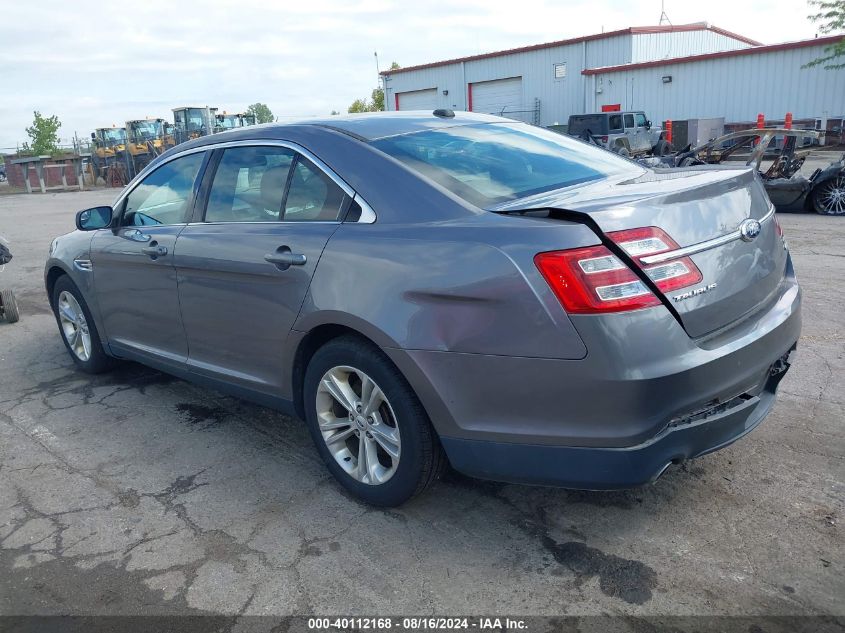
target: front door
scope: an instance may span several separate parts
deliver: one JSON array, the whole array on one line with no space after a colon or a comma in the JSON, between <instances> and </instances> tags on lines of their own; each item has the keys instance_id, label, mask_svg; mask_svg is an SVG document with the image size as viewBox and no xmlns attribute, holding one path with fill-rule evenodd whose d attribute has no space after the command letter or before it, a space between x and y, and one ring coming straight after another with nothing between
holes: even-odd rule
<instances>
[{"instance_id":1,"label":"front door","mask_svg":"<svg viewBox=\"0 0 845 633\"><path fill-rule=\"evenodd\" d=\"M287 372L283 352L285 340L297 316L325 245L339 225L340 214L348 199L343 190L318 166L292 150L282 146L249 146L224 149L212 159L207 205L199 223L190 223L178 237L176 259L181 307L189 348L188 366L191 371L271 395L289 396L285 387Z\"/></svg>"},{"instance_id":2,"label":"front door","mask_svg":"<svg viewBox=\"0 0 845 633\"><path fill-rule=\"evenodd\" d=\"M177 237L184 227L193 205L198 178L205 154L200 152L181 157L161 165L137 184L116 208L116 227L99 231L94 235L91 246L94 280L106 337L111 348L118 354L123 350L169 365L183 367L187 357L187 346L180 314L174 264L174 251Z\"/></svg>"},{"instance_id":3,"label":"front door","mask_svg":"<svg viewBox=\"0 0 845 633\"><path fill-rule=\"evenodd\" d=\"M647 127L647 119L644 113L634 113L634 120L636 131L635 140L636 146L636 151L647 152L652 149L649 130Z\"/></svg>"}]
</instances>

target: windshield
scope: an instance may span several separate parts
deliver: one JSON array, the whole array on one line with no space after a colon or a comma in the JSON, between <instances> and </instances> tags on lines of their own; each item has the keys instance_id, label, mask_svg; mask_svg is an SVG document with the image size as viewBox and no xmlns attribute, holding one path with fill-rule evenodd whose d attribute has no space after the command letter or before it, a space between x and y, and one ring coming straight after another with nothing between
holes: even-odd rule
<instances>
[{"instance_id":1,"label":"windshield","mask_svg":"<svg viewBox=\"0 0 845 633\"><path fill-rule=\"evenodd\" d=\"M438 130L429 130L375 140L371 144L476 206L487 208L500 203L617 174L645 171L632 163L609 152L542 128L520 124L474 124Z\"/></svg>"},{"instance_id":2,"label":"windshield","mask_svg":"<svg viewBox=\"0 0 845 633\"><path fill-rule=\"evenodd\" d=\"M158 123L155 121L137 121L131 123L134 138L139 141L153 140L158 136Z\"/></svg>"},{"instance_id":3,"label":"windshield","mask_svg":"<svg viewBox=\"0 0 845 633\"><path fill-rule=\"evenodd\" d=\"M187 108L182 115L185 128L189 131L200 131L204 129L205 125L205 118L203 109L197 108Z\"/></svg>"},{"instance_id":4,"label":"windshield","mask_svg":"<svg viewBox=\"0 0 845 633\"><path fill-rule=\"evenodd\" d=\"M109 128L102 131L103 137L106 144L122 144L125 140L125 129L121 128Z\"/></svg>"},{"instance_id":5,"label":"windshield","mask_svg":"<svg viewBox=\"0 0 845 633\"><path fill-rule=\"evenodd\" d=\"M237 116L235 115L219 115L217 117L219 125L225 129L230 129L238 127Z\"/></svg>"}]
</instances>

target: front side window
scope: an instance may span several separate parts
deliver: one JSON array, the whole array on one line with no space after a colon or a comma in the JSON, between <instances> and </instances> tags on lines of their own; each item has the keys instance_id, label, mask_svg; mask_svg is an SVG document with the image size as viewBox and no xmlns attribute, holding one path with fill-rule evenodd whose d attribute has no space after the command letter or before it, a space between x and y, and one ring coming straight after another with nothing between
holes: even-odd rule
<instances>
[{"instance_id":1,"label":"front side window","mask_svg":"<svg viewBox=\"0 0 845 633\"><path fill-rule=\"evenodd\" d=\"M225 149L217 167L209 194L205 217L205 222L271 222L280 220L290 170L296 154L287 148L258 146Z\"/></svg>"},{"instance_id":2,"label":"front side window","mask_svg":"<svg viewBox=\"0 0 845 633\"><path fill-rule=\"evenodd\" d=\"M122 216L121 225L126 226L172 225L186 222L191 209L196 178L203 161L204 152L197 152L171 161L160 166L144 178L130 193L126 198Z\"/></svg>"},{"instance_id":3,"label":"front side window","mask_svg":"<svg viewBox=\"0 0 845 633\"><path fill-rule=\"evenodd\" d=\"M372 145L476 206L484 208L531 195L625 173L637 175L645 171L630 162L604 150L548 130L523 124L492 123L488 124L471 124L394 136L375 140Z\"/></svg>"},{"instance_id":4,"label":"front side window","mask_svg":"<svg viewBox=\"0 0 845 633\"><path fill-rule=\"evenodd\" d=\"M637 127L645 127L646 123L646 118L644 114L640 113L636 113L635 116L635 122Z\"/></svg>"}]
</instances>

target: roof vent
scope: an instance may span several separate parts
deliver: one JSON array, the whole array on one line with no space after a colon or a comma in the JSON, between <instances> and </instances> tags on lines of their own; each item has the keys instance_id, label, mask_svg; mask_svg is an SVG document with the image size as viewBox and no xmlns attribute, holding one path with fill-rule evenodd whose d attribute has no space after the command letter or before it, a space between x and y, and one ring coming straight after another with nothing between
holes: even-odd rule
<instances>
[{"instance_id":1,"label":"roof vent","mask_svg":"<svg viewBox=\"0 0 845 633\"><path fill-rule=\"evenodd\" d=\"M450 109L436 109L432 112L434 116L444 118L455 118L455 112Z\"/></svg>"}]
</instances>

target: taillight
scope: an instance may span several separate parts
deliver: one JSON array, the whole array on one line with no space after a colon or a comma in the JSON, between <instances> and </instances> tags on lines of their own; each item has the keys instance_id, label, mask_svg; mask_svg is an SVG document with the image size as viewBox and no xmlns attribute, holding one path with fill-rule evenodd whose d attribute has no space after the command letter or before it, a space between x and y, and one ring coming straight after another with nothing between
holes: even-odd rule
<instances>
[{"instance_id":1,"label":"taillight","mask_svg":"<svg viewBox=\"0 0 845 633\"><path fill-rule=\"evenodd\" d=\"M660 301L634 273L603 245L569 250L538 253L534 259L536 265L568 313L584 314L632 310L660 305Z\"/></svg>"},{"instance_id":2,"label":"taillight","mask_svg":"<svg viewBox=\"0 0 845 633\"><path fill-rule=\"evenodd\" d=\"M662 230L656 227L644 227L635 229L625 230L608 233L608 237L623 249L641 268L652 280L661 291L666 292L681 288L700 282L703 278L701 272L688 256L648 266L642 264L641 258L678 249L679 245Z\"/></svg>"},{"instance_id":3,"label":"taillight","mask_svg":"<svg viewBox=\"0 0 845 633\"><path fill-rule=\"evenodd\" d=\"M604 135L599 137L602 143L607 143L608 141L608 136L606 135Z\"/></svg>"},{"instance_id":4,"label":"taillight","mask_svg":"<svg viewBox=\"0 0 845 633\"><path fill-rule=\"evenodd\" d=\"M534 259L536 265L568 313L581 314L627 311L660 305L660 300L627 265L603 245L568 250L539 253ZM688 256L652 265L642 265L640 258L678 249L679 245L662 230L654 226L608 233L608 237L624 250L663 292L670 291L700 282L703 278L701 272Z\"/></svg>"}]
</instances>

